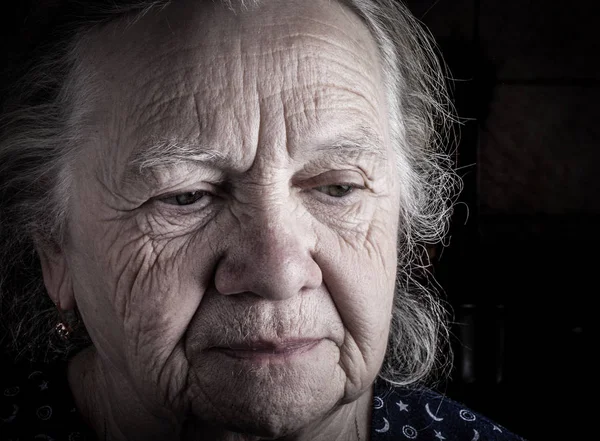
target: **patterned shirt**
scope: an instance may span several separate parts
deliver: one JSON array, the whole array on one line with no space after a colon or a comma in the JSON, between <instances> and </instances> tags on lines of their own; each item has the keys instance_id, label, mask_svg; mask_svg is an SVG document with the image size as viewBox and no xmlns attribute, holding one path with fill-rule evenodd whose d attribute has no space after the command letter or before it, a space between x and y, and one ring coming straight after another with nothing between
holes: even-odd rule
<instances>
[{"instance_id":1,"label":"patterned shirt","mask_svg":"<svg viewBox=\"0 0 600 441\"><path fill-rule=\"evenodd\" d=\"M505 428L483 416L452 400L429 389L414 389L392 386L385 382L380 381L376 385L374 392L371 441L411 440L428 441L525 441L521 437L514 435Z\"/></svg>"},{"instance_id":2,"label":"patterned shirt","mask_svg":"<svg viewBox=\"0 0 600 441\"><path fill-rule=\"evenodd\" d=\"M36 365L30 364L8 366L8 373L4 367L4 374L0 381L0 441L91 441L95 439L90 429L85 425L75 407L74 401L66 377L66 366L62 364L51 366L44 364Z\"/></svg>"},{"instance_id":3,"label":"patterned shirt","mask_svg":"<svg viewBox=\"0 0 600 441\"><path fill-rule=\"evenodd\" d=\"M93 432L86 426L76 409L66 378L66 366L27 365L8 367L0 381L0 441L91 441L95 439ZM370 441L408 440L427 441L522 441L503 427L451 400L428 389L418 390L392 386L380 380L375 384L371 436Z\"/></svg>"}]
</instances>

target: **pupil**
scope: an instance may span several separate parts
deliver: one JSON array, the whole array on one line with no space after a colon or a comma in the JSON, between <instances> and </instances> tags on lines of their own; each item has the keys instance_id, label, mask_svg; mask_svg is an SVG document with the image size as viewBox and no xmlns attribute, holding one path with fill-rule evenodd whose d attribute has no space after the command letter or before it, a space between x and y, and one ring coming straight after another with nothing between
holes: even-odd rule
<instances>
[{"instance_id":1,"label":"pupil","mask_svg":"<svg viewBox=\"0 0 600 441\"><path fill-rule=\"evenodd\" d=\"M179 205L187 205L192 203L198 200L202 196L200 192L190 192L179 195L176 196L176 200Z\"/></svg>"},{"instance_id":2,"label":"pupil","mask_svg":"<svg viewBox=\"0 0 600 441\"><path fill-rule=\"evenodd\" d=\"M348 185L334 185L336 186L332 186L330 193L333 196L342 196L349 193L351 191L352 187Z\"/></svg>"}]
</instances>

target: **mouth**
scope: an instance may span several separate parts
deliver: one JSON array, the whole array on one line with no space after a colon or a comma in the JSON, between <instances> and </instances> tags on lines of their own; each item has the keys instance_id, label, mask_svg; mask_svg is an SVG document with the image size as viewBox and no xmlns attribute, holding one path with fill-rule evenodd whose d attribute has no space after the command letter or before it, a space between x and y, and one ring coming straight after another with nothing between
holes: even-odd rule
<instances>
[{"instance_id":1,"label":"mouth","mask_svg":"<svg viewBox=\"0 0 600 441\"><path fill-rule=\"evenodd\" d=\"M232 344L225 347L214 347L210 349L233 358L252 361L274 361L278 359L289 359L301 355L314 349L321 341L320 339L290 339L292 340L274 341L261 341L263 340Z\"/></svg>"}]
</instances>

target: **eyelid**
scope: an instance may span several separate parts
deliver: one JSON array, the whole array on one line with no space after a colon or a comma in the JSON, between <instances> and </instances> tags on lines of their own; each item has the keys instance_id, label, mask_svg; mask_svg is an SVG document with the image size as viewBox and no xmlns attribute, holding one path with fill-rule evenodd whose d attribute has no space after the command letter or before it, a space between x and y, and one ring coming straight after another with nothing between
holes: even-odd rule
<instances>
[{"instance_id":1,"label":"eyelid","mask_svg":"<svg viewBox=\"0 0 600 441\"><path fill-rule=\"evenodd\" d=\"M199 192L203 192L218 196L224 192L223 188L224 183L220 182L197 182L199 183L183 186L174 186L167 190L165 189L160 193L152 197L153 200L158 200L176 196L188 193Z\"/></svg>"},{"instance_id":2,"label":"eyelid","mask_svg":"<svg viewBox=\"0 0 600 441\"><path fill-rule=\"evenodd\" d=\"M318 174L319 175L303 178L301 175L296 177L294 184L304 189L306 189L331 185L349 185L358 188L368 188L368 180L360 171L354 169L350 170L333 170Z\"/></svg>"},{"instance_id":3,"label":"eyelid","mask_svg":"<svg viewBox=\"0 0 600 441\"><path fill-rule=\"evenodd\" d=\"M190 210L192 206L197 208L200 203L200 201L206 198L211 198L218 197L222 192L218 185L213 183L204 183L196 185L173 190L159 194L150 198L146 203L159 204L162 206L167 206L171 209L182 210ZM188 205L182 205L166 202L165 199L170 199L188 193L193 193L196 192L201 192L206 194L197 201Z\"/></svg>"}]
</instances>

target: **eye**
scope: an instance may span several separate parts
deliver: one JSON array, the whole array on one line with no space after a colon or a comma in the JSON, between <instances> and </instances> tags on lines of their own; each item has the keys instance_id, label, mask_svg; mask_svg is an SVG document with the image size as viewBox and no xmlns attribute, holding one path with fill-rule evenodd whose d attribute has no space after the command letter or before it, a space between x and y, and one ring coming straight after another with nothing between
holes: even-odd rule
<instances>
[{"instance_id":1,"label":"eye","mask_svg":"<svg viewBox=\"0 0 600 441\"><path fill-rule=\"evenodd\" d=\"M337 184L335 185L331 185L321 186L314 188L318 191L324 193L329 196L337 198L343 197L351 193L355 188L355 186L348 184Z\"/></svg>"},{"instance_id":2,"label":"eye","mask_svg":"<svg viewBox=\"0 0 600 441\"><path fill-rule=\"evenodd\" d=\"M205 191L194 191L192 192L187 192L159 199L163 202L171 205L175 205L184 206L193 204L206 197L210 194Z\"/></svg>"}]
</instances>

